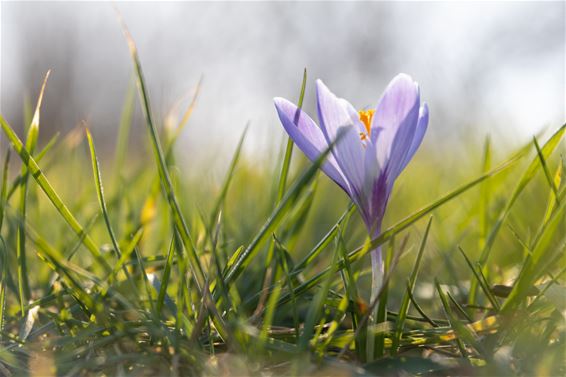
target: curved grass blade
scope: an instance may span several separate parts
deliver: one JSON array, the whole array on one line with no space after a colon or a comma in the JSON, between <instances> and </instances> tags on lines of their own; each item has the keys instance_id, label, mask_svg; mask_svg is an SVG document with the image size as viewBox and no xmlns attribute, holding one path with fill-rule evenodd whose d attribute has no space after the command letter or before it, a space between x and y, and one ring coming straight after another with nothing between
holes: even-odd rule
<instances>
[{"instance_id":1,"label":"curved grass blade","mask_svg":"<svg viewBox=\"0 0 566 377\"><path fill-rule=\"evenodd\" d=\"M490 302L493 307L499 312L500 306L497 300L494 296L489 286L483 278L481 271L481 267L476 268L464 251L459 245L458 249L464 258L468 266L471 270L476 280L475 280L479 285Z\"/></svg>"},{"instance_id":2,"label":"curved grass blade","mask_svg":"<svg viewBox=\"0 0 566 377\"><path fill-rule=\"evenodd\" d=\"M89 147L95 184L97 193L98 200L107 229L109 235L113 246L118 258L120 258L122 254L118 242L111 225L105 200L101 174L100 170L99 163L91 133L87 127L85 130Z\"/></svg>"},{"instance_id":3,"label":"curved grass blade","mask_svg":"<svg viewBox=\"0 0 566 377\"><path fill-rule=\"evenodd\" d=\"M37 256L48 262L50 268L54 269L66 282L72 284L66 284L73 290L78 289L78 295L76 297L82 304L89 303L89 309L93 313L100 312L100 307L91 299L92 294L87 291L70 273L71 272L89 280L101 289L104 295L109 291L119 301L128 308L133 309L133 306L121 295L113 290L107 282L101 279L93 273L71 262L54 247L45 240L32 226L29 222L25 222L25 231L30 241L34 243L37 248ZM14 218L18 222L22 222L21 218Z\"/></svg>"},{"instance_id":4,"label":"curved grass blade","mask_svg":"<svg viewBox=\"0 0 566 377\"><path fill-rule=\"evenodd\" d=\"M408 280L408 291L405 291L396 321L396 327L392 342L391 352L395 354L397 353L402 333L404 329L404 325L410 305L410 299L409 294L413 292L418 274L420 269L422 258L432 222L432 215L427 224L417 255L412 271Z\"/></svg>"},{"instance_id":5,"label":"curved grass blade","mask_svg":"<svg viewBox=\"0 0 566 377\"><path fill-rule=\"evenodd\" d=\"M549 198L547 204L547 208L544 217L543 223L546 223L549 219L556 205L556 195L552 189L550 191ZM554 175L553 182L553 187L560 187L562 180L562 175L564 168L564 164L562 160L558 165L558 166Z\"/></svg>"},{"instance_id":6,"label":"curved grass blade","mask_svg":"<svg viewBox=\"0 0 566 377\"><path fill-rule=\"evenodd\" d=\"M444 293L437 279L435 279L435 285L443 306L445 313L456 336L456 341L463 357L469 357L468 353L466 349L465 343L467 343L477 350L480 354L485 355L486 353L478 339L477 335L473 330L462 323L457 319L453 313L447 298L446 293Z\"/></svg>"},{"instance_id":7,"label":"curved grass blade","mask_svg":"<svg viewBox=\"0 0 566 377\"><path fill-rule=\"evenodd\" d=\"M288 137L278 185L277 196L275 200L275 205L279 204L284 195L291 161L294 143L291 137ZM272 238L267 252L267 256L264 263L265 267L265 271L263 279L264 281L263 287L265 288L272 284L273 275L271 272L273 259L275 248L275 240ZM303 103L306 86L307 72L305 67L303 74L298 106L296 116L298 116ZM264 305L264 302L267 298L268 289L267 288L261 296L255 312L259 312Z\"/></svg>"},{"instance_id":8,"label":"curved grass blade","mask_svg":"<svg viewBox=\"0 0 566 377\"><path fill-rule=\"evenodd\" d=\"M2 334L4 330L4 323L6 303L7 273L8 275L7 250L4 240L0 235L0 342L2 339Z\"/></svg>"},{"instance_id":9,"label":"curved grass blade","mask_svg":"<svg viewBox=\"0 0 566 377\"><path fill-rule=\"evenodd\" d=\"M448 290L446 294L449 299L457 310L470 324L474 322L472 318L470 316L460 304Z\"/></svg>"},{"instance_id":10,"label":"curved grass blade","mask_svg":"<svg viewBox=\"0 0 566 377\"><path fill-rule=\"evenodd\" d=\"M167 286L168 288L171 272L171 268L173 259L174 251L174 239L172 239L170 245L167 257L167 261L164 269L161 283L157 300L157 315L160 315L166 298L167 292Z\"/></svg>"},{"instance_id":11,"label":"curved grass blade","mask_svg":"<svg viewBox=\"0 0 566 377\"><path fill-rule=\"evenodd\" d=\"M154 285L150 281L154 279L153 274L151 274L151 280L146 271L146 268L138 248L136 247L134 251L138 264L140 267L143 285L144 285L149 305L149 308L154 318L157 318L157 313L152 294L152 289L150 288Z\"/></svg>"},{"instance_id":12,"label":"curved grass blade","mask_svg":"<svg viewBox=\"0 0 566 377\"><path fill-rule=\"evenodd\" d=\"M348 259L347 251L343 235L347 226L347 220L343 227L340 227L338 231L338 238L340 255L344 264L345 268L341 270L342 279L345 292L344 298L346 298L348 303L352 303L350 311L352 322L352 329L355 333L357 329L363 314L362 305L367 305L360 298L357 287L357 278L353 272ZM362 361L366 356L366 347L367 339L364 335L368 332L362 331L362 338L355 338L355 348L358 356Z\"/></svg>"},{"instance_id":13,"label":"curved grass blade","mask_svg":"<svg viewBox=\"0 0 566 377\"><path fill-rule=\"evenodd\" d=\"M286 283L289 291L291 295L291 302L293 310L292 309L293 322L295 333L296 339L299 339L299 319L298 314L297 303L296 299L294 295L294 291L293 280L290 274L290 271L288 261L286 257L286 250L282 249L275 249L279 251L276 255L278 262L281 267L283 271ZM277 300L274 300L273 307L276 308L277 306Z\"/></svg>"},{"instance_id":14,"label":"curved grass blade","mask_svg":"<svg viewBox=\"0 0 566 377\"><path fill-rule=\"evenodd\" d=\"M213 225L217 220L225 200L232 179L234 174L235 169L239 160L244 140L247 133L248 126L247 125L240 139L231 161L226 177L219 196L217 199L210 216L209 225L209 230L212 230L214 226Z\"/></svg>"},{"instance_id":15,"label":"curved grass blade","mask_svg":"<svg viewBox=\"0 0 566 377\"><path fill-rule=\"evenodd\" d=\"M536 235L535 239L531 248L532 252L526 259L509 295L501 307L501 312L505 314L511 313L529 293L538 278L543 274L547 272L558 256L562 254L566 249L566 237L563 232L560 226L563 222L566 209L566 205L563 200L566 196L566 188L559 194L562 203L553 213L550 218L543 226L540 233ZM562 232L560 234L561 238L559 246L551 247L551 241L553 237L560 229Z\"/></svg>"},{"instance_id":16,"label":"curved grass blade","mask_svg":"<svg viewBox=\"0 0 566 377\"><path fill-rule=\"evenodd\" d=\"M490 254L493 245L500 229L502 225L505 221L517 199L527 185L534 177L539 167L539 157L537 154L533 159L523 174L513 191L505 206L501 211L487 238L486 242L479 259L483 272L486 273L485 266ZM543 158L547 159L559 144L566 130L566 124L564 124L552 135L540 150ZM477 281L475 280L471 284L468 303L475 304L478 285Z\"/></svg>"},{"instance_id":17,"label":"curved grass blade","mask_svg":"<svg viewBox=\"0 0 566 377\"><path fill-rule=\"evenodd\" d=\"M281 292L284 283L282 279L283 269L279 263L275 263L272 267L275 271L273 275L273 281L276 283L272 289L267 288L268 295L267 302L265 306L265 311L263 317L263 321L259 337L260 344L263 345L267 338L275 314L276 304ZM275 249L277 254L285 253L284 247L279 243L274 234ZM277 258L276 261L279 262L281 258Z\"/></svg>"},{"instance_id":18,"label":"curved grass blade","mask_svg":"<svg viewBox=\"0 0 566 377\"><path fill-rule=\"evenodd\" d=\"M551 189L554 194L554 197L558 204L560 204L558 196L558 189L553 179L546 162L546 159L540 147L536 137L533 137L533 142L535 146L537 153L539 159L546 179Z\"/></svg>"},{"instance_id":19,"label":"curved grass blade","mask_svg":"<svg viewBox=\"0 0 566 377\"><path fill-rule=\"evenodd\" d=\"M385 272L383 277L381 286L373 300L370 304L365 314L359 323L353 337L347 340L345 345L342 348L339 354L341 357L349 348L351 343L360 336L362 331L369 333L368 328L368 324L371 319L372 314L376 312L377 305L378 305L386 291L387 286L391 277L392 273L395 269L406 244L407 237L405 238L399 252L395 253L391 256L389 267ZM387 328L383 324L379 324L376 326L372 326L372 337L382 333L381 328ZM373 351L370 347L375 343L368 337L368 345L370 346L366 351L370 357L373 356ZM343 268L338 265L337 269Z\"/></svg>"},{"instance_id":20,"label":"curved grass blade","mask_svg":"<svg viewBox=\"0 0 566 377\"><path fill-rule=\"evenodd\" d=\"M299 349L303 350L307 350L310 342L313 338L313 334L316 322L322 317L322 312L324 305L324 303L329 291L333 273L338 270L339 250L339 244L334 251L333 258L330 268L331 273L326 277L320 290L315 297L312 304L311 304L305 320L303 331L299 340L298 345Z\"/></svg>"},{"instance_id":21,"label":"curved grass blade","mask_svg":"<svg viewBox=\"0 0 566 377\"><path fill-rule=\"evenodd\" d=\"M114 268L112 272L112 276L115 276L118 272L125 264L130 258L133 252L138 245L141 240L143 236L143 228L141 227L137 229L130 241L126 246L123 251L123 253Z\"/></svg>"},{"instance_id":22,"label":"curved grass blade","mask_svg":"<svg viewBox=\"0 0 566 377\"><path fill-rule=\"evenodd\" d=\"M480 250L484 249L489 230L489 205L491 186L492 186L490 180L485 180L480 186L479 211L479 227L480 235L478 239L478 246ZM491 169L492 161L492 145L489 137L486 137L484 148L482 168L482 173L486 173Z\"/></svg>"},{"instance_id":23,"label":"curved grass blade","mask_svg":"<svg viewBox=\"0 0 566 377\"><path fill-rule=\"evenodd\" d=\"M5 209L8 198L7 186L8 176L9 163L10 159L10 149L7 149L5 158L4 160L2 176L2 180L0 192L0 232L2 229L3 221L4 217Z\"/></svg>"},{"instance_id":24,"label":"curved grass blade","mask_svg":"<svg viewBox=\"0 0 566 377\"><path fill-rule=\"evenodd\" d=\"M44 148L36 155L35 160L38 164L46 154L55 144L58 140L60 134L56 133L48 142ZM12 182L6 196L6 200L9 200L16 191L21 185L24 179L23 175L18 175Z\"/></svg>"},{"instance_id":25,"label":"curved grass blade","mask_svg":"<svg viewBox=\"0 0 566 377\"><path fill-rule=\"evenodd\" d=\"M120 248L119 243L113 230L107 208L102 181L99 163L92 136L88 128L85 128L85 130L89 147L95 184L98 200L109 236L116 254L118 261L123 256ZM135 284L126 268L124 266L123 271L127 279L135 290Z\"/></svg>"},{"instance_id":26,"label":"curved grass blade","mask_svg":"<svg viewBox=\"0 0 566 377\"><path fill-rule=\"evenodd\" d=\"M15 150L18 154L32 176L66 222L77 235L82 238L83 243L98 263L104 268L106 272L110 272L111 268L101 254L98 247L89 235L85 233L84 229L72 214L53 188L39 167L34 159L23 145L21 141L10 126L0 114L0 124L4 132Z\"/></svg>"},{"instance_id":27,"label":"curved grass blade","mask_svg":"<svg viewBox=\"0 0 566 377\"><path fill-rule=\"evenodd\" d=\"M21 312L22 317L25 317L24 307L31 297L31 293L29 283L26 253L26 241L25 230L21 224L17 230L16 241L16 254L18 262L17 272L18 280L18 288ZM39 133L40 111L43 97L50 71L47 71L43 81L32 120L27 132L26 141L26 148L29 152L31 156L34 154L37 143ZM20 200L19 205L20 215L25 222L26 216L28 185L28 180L29 176L27 168L24 163L21 168L22 183L20 187Z\"/></svg>"},{"instance_id":28,"label":"curved grass blade","mask_svg":"<svg viewBox=\"0 0 566 377\"><path fill-rule=\"evenodd\" d=\"M356 210L356 206L351 201L348 208L342 215L339 219L320 241L315 246L300 262L298 262L290 273L293 275L297 275L299 273L312 263L312 262L334 239L338 235L343 223L347 221L353 214Z\"/></svg>"},{"instance_id":29,"label":"curved grass blade","mask_svg":"<svg viewBox=\"0 0 566 377\"><path fill-rule=\"evenodd\" d=\"M287 143L279 180L276 204L280 202L283 197L285 190L288 175L291 161L294 143L291 137L288 136ZM305 68L303 73L303 77L302 81L300 94L297 107L297 111L296 118L299 116L299 112L302 107L303 103L306 86L307 76L307 69Z\"/></svg>"},{"instance_id":30,"label":"curved grass blade","mask_svg":"<svg viewBox=\"0 0 566 377\"><path fill-rule=\"evenodd\" d=\"M197 283L199 291L203 292L203 285L205 281L205 275L190 234L189 229L180 209L174 190L157 130L154 123L149 99L136 45L119 12L117 12L127 42L134 67L138 89L144 115L148 129L153 152L158 170L162 188L169 205L174 222L183 242L184 246L188 253L191 269Z\"/></svg>"},{"instance_id":31,"label":"curved grass blade","mask_svg":"<svg viewBox=\"0 0 566 377\"><path fill-rule=\"evenodd\" d=\"M413 294L412 290L410 286L409 281L407 281L407 289L406 291L411 302L417 311L425 321L429 323L431 326L435 328L440 326L441 321L439 320L434 320L425 313L414 297ZM409 318L408 315L407 318Z\"/></svg>"},{"instance_id":32,"label":"curved grass blade","mask_svg":"<svg viewBox=\"0 0 566 377\"><path fill-rule=\"evenodd\" d=\"M292 204L297 200L302 192L307 188L309 183L315 176L320 166L336 142L336 141L324 152L317 159L300 178L296 180L289 190L285 194L281 201L276 207L253 240L234 263L230 269L228 269L224 276L225 283L228 286L236 280L248 264L253 257L259 250L259 248L272 232L282 219L283 215L287 213Z\"/></svg>"},{"instance_id":33,"label":"curved grass blade","mask_svg":"<svg viewBox=\"0 0 566 377\"><path fill-rule=\"evenodd\" d=\"M407 228L420 219L439 207L467 191L483 181L504 171L512 166L518 161L521 155L514 157L498 166L487 173L465 184L425 207L408 216L386 230L377 237L352 251L348 255L350 263L354 262L362 258L368 252L383 244L396 234ZM298 296L304 293L314 286L330 272L328 267L320 272L296 288L295 295ZM280 298L279 305L286 303L289 299L289 294L285 294ZM341 260L339 263L339 269L344 268L344 264Z\"/></svg>"}]
</instances>

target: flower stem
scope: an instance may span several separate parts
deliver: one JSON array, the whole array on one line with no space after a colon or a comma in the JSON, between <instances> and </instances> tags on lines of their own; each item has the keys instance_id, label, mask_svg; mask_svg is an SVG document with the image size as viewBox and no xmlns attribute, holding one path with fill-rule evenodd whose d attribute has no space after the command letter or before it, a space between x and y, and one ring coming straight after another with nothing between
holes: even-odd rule
<instances>
[{"instance_id":1,"label":"flower stem","mask_svg":"<svg viewBox=\"0 0 566 377\"><path fill-rule=\"evenodd\" d=\"M367 362L372 361L378 353L383 353L383 346L384 338L381 336L376 336L375 331L376 325L384 320L382 312L386 309L385 302L383 302L383 295L380 299L379 304L373 305L377 298L382 287L384 272L384 266L381 245L375 249L371 251L371 256L372 276L371 285L370 304L373 306L367 330ZM374 239L380 232L379 228L372 232Z\"/></svg>"}]
</instances>

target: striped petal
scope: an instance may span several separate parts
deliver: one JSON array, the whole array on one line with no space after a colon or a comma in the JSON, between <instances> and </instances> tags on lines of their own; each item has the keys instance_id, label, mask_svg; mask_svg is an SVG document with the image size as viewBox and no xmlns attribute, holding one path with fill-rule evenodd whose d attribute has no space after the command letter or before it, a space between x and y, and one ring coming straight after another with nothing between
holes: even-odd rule
<instances>
[{"instance_id":1,"label":"striped petal","mask_svg":"<svg viewBox=\"0 0 566 377\"><path fill-rule=\"evenodd\" d=\"M429 112L427 104L424 102L419 111L419 117L416 128L414 136L410 147L404 161L403 162L400 169L401 171L405 168L412 158L421 144L427 129L429 118Z\"/></svg>"},{"instance_id":2,"label":"striped petal","mask_svg":"<svg viewBox=\"0 0 566 377\"><path fill-rule=\"evenodd\" d=\"M328 143L334 142L339 135L340 139L337 143L332 152L340 168L350 185L354 199L359 199L364 197L364 186L365 178L364 163L365 157L364 148L360 139L359 131L363 126L359 120L357 111L353 108L351 104L345 100L337 97L327 88L321 80L317 80L316 86L317 92L317 108L322 131Z\"/></svg>"},{"instance_id":3,"label":"striped petal","mask_svg":"<svg viewBox=\"0 0 566 377\"><path fill-rule=\"evenodd\" d=\"M397 165L404 161L406 153L412 142L418 118L420 102L419 90L417 84L413 81L411 77L405 74L399 74L390 82L378 104L372 123L371 139L376 145L379 162L381 166L390 165L389 162L397 161ZM398 166L394 169L398 171Z\"/></svg>"},{"instance_id":4,"label":"striped petal","mask_svg":"<svg viewBox=\"0 0 566 377\"><path fill-rule=\"evenodd\" d=\"M289 101L283 98L275 98L274 101L278 115L285 129L291 138L303 153L313 162L328 148L328 144L321 130L309 116L295 105ZM329 154L326 160L321 167L324 173L348 193L350 193L349 186L342 172L333 155Z\"/></svg>"}]
</instances>

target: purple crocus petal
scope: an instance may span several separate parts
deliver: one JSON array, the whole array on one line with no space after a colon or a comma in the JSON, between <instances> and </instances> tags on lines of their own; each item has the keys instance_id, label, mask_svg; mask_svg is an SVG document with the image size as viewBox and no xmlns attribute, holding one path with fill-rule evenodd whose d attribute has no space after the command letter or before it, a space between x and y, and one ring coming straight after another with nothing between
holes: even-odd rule
<instances>
[{"instance_id":1,"label":"purple crocus petal","mask_svg":"<svg viewBox=\"0 0 566 377\"><path fill-rule=\"evenodd\" d=\"M367 210L369 213L369 220L364 220L369 231L374 232L380 229L381 224L389 198L390 192L390 188L388 184L386 172L380 172L376 179L373 182L371 194L370 204Z\"/></svg>"},{"instance_id":2,"label":"purple crocus petal","mask_svg":"<svg viewBox=\"0 0 566 377\"><path fill-rule=\"evenodd\" d=\"M371 196L373 191L373 187L375 183L382 171L382 169L377 158L377 154L376 145L369 140L365 140L365 155L364 162L365 178L364 193L370 203L371 201Z\"/></svg>"},{"instance_id":3,"label":"purple crocus petal","mask_svg":"<svg viewBox=\"0 0 566 377\"><path fill-rule=\"evenodd\" d=\"M424 102L419 111L419 117L416 128L412 143L404 160L400 170L403 171L412 158L421 144L427 129L429 118L429 112L427 104Z\"/></svg>"},{"instance_id":4,"label":"purple crocus petal","mask_svg":"<svg viewBox=\"0 0 566 377\"><path fill-rule=\"evenodd\" d=\"M332 152L341 170L350 184L351 192L353 199L359 199L363 197L365 176L364 165L364 148L361 142L359 132L360 128L358 114L349 102L343 99L337 97L325 86L321 80L317 80L316 84L317 94L317 108L322 131L328 143L334 142L339 135L341 138L333 149Z\"/></svg>"},{"instance_id":5,"label":"purple crocus petal","mask_svg":"<svg viewBox=\"0 0 566 377\"><path fill-rule=\"evenodd\" d=\"M286 131L303 153L313 162L328 148L328 144L321 130L309 116L295 105L289 101L283 98L274 98L274 103L280 119ZM321 167L324 173L339 185L346 193L350 193L349 186L333 155L329 154L326 160Z\"/></svg>"},{"instance_id":6,"label":"purple crocus petal","mask_svg":"<svg viewBox=\"0 0 566 377\"><path fill-rule=\"evenodd\" d=\"M393 147L399 151L396 154L406 151L412 142L412 138L418 117L420 99L418 87L411 77L405 74L399 74L390 82L378 104L372 123L371 140L377 145L378 160L383 167L387 161L392 160ZM394 157L404 159L404 154Z\"/></svg>"}]
</instances>

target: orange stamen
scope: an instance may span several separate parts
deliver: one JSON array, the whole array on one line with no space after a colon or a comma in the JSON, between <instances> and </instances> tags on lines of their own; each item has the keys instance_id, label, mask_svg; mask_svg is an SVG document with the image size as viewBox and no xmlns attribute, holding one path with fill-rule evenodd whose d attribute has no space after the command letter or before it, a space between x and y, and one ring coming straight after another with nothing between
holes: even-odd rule
<instances>
[{"instance_id":1,"label":"orange stamen","mask_svg":"<svg viewBox=\"0 0 566 377\"><path fill-rule=\"evenodd\" d=\"M363 123L367 131L367 134L363 133L360 133L360 137L362 141L369 137L371 132L371 124L375 111L376 110L361 110L358 112L360 121Z\"/></svg>"}]
</instances>

